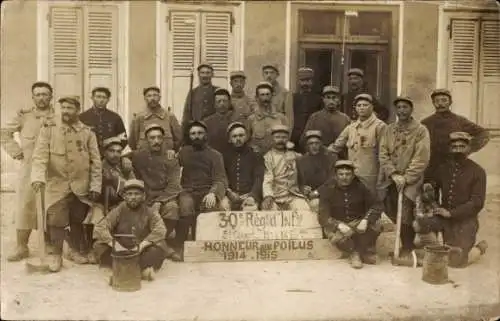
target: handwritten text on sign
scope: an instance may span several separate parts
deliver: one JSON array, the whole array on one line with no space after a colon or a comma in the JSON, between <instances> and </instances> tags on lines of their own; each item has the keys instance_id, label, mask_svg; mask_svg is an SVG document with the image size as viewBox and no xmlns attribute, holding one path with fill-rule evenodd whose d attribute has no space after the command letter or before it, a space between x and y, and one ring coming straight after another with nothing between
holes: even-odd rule
<instances>
[{"instance_id":1,"label":"handwritten text on sign","mask_svg":"<svg viewBox=\"0 0 500 321\"><path fill-rule=\"evenodd\" d=\"M307 239L322 238L322 232L315 213L308 211L251 211L247 212L216 212L201 214L198 218L196 240L237 240L260 239Z\"/></svg>"}]
</instances>

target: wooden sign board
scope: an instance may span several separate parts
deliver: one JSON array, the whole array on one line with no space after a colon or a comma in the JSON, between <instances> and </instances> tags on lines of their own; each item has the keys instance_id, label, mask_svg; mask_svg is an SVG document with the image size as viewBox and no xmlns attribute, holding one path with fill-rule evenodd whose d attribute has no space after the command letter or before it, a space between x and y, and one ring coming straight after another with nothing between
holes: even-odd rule
<instances>
[{"instance_id":1,"label":"wooden sign board","mask_svg":"<svg viewBox=\"0 0 500 321\"><path fill-rule=\"evenodd\" d=\"M197 219L196 240L245 240L256 239L260 240L273 239L318 239L322 238L322 231L316 213L309 211L237 211L233 212L213 212L200 214Z\"/></svg>"},{"instance_id":2,"label":"wooden sign board","mask_svg":"<svg viewBox=\"0 0 500 321\"><path fill-rule=\"evenodd\" d=\"M315 260L321 260L336 259L340 258L341 252L326 239L293 239L289 240L217 240L195 241L185 242L184 255L184 262L199 262L254 261Z\"/></svg>"}]
</instances>

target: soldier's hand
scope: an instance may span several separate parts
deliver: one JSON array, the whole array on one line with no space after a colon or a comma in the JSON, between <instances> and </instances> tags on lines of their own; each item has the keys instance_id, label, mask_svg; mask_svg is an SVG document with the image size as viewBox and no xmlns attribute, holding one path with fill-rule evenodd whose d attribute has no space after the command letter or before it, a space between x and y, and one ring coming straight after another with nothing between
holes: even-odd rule
<instances>
[{"instance_id":1,"label":"soldier's hand","mask_svg":"<svg viewBox=\"0 0 500 321\"><path fill-rule=\"evenodd\" d=\"M128 249L126 248L117 241L116 241L114 245L114 249L112 250L117 251L125 251Z\"/></svg>"},{"instance_id":2,"label":"soldier's hand","mask_svg":"<svg viewBox=\"0 0 500 321\"><path fill-rule=\"evenodd\" d=\"M151 207L152 211L157 214L160 214L160 210L161 204L160 202L154 202L152 206Z\"/></svg>"},{"instance_id":3,"label":"soldier's hand","mask_svg":"<svg viewBox=\"0 0 500 321\"><path fill-rule=\"evenodd\" d=\"M240 198L240 196L236 193L230 190L227 190L227 196L231 202L235 202L239 200Z\"/></svg>"},{"instance_id":4,"label":"soldier's hand","mask_svg":"<svg viewBox=\"0 0 500 321\"><path fill-rule=\"evenodd\" d=\"M123 171L127 173L133 171L133 166L132 162L129 158L125 157L122 157L121 159L121 163Z\"/></svg>"},{"instance_id":5,"label":"soldier's hand","mask_svg":"<svg viewBox=\"0 0 500 321\"><path fill-rule=\"evenodd\" d=\"M152 243L148 241L142 241L139 245L139 252L141 252L146 248L151 245L152 245Z\"/></svg>"},{"instance_id":6,"label":"soldier's hand","mask_svg":"<svg viewBox=\"0 0 500 321\"><path fill-rule=\"evenodd\" d=\"M94 191L90 191L88 194L88 198L93 202L97 202L99 199L101 194L98 192Z\"/></svg>"},{"instance_id":7,"label":"soldier's hand","mask_svg":"<svg viewBox=\"0 0 500 321\"><path fill-rule=\"evenodd\" d=\"M273 203L274 201L272 197L265 197L262 203L262 209L265 210L271 210L273 206Z\"/></svg>"},{"instance_id":8,"label":"soldier's hand","mask_svg":"<svg viewBox=\"0 0 500 321\"><path fill-rule=\"evenodd\" d=\"M444 208L437 208L433 211L434 213L434 215L439 215L443 217L447 218L451 217L451 213L446 209Z\"/></svg>"},{"instance_id":9,"label":"soldier's hand","mask_svg":"<svg viewBox=\"0 0 500 321\"><path fill-rule=\"evenodd\" d=\"M391 177L395 184L398 191L401 191L404 187L406 183L404 176L397 174L393 174Z\"/></svg>"},{"instance_id":10,"label":"soldier's hand","mask_svg":"<svg viewBox=\"0 0 500 321\"><path fill-rule=\"evenodd\" d=\"M303 188L303 192L306 197L310 197L309 196L312 191L312 187L308 186L304 186Z\"/></svg>"},{"instance_id":11,"label":"soldier's hand","mask_svg":"<svg viewBox=\"0 0 500 321\"><path fill-rule=\"evenodd\" d=\"M32 189L36 192L40 191L44 188L45 184L46 183L40 182L33 182L32 185Z\"/></svg>"},{"instance_id":12,"label":"soldier's hand","mask_svg":"<svg viewBox=\"0 0 500 321\"><path fill-rule=\"evenodd\" d=\"M21 153L15 156L14 159L17 160L23 160L24 158L24 153L21 152Z\"/></svg>"},{"instance_id":13,"label":"soldier's hand","mask_svg":"<svg viewBox=\"0 0 500 321\"><path fill-rule=\"evenodd\" d=\"M173 160L176 156L176 152L173 150L167 150L167 159L169 160Z\"/></svg>"},{"instance_id":14,"label":"soldier's hand","mask_svg":"<svg viewBox=\"0 0 500 321\"><path fill-rule=\"evenodd\" d=\"M206 208L209 209L213 208L216 204L217 199L214 193L209 193L204 197L203 201L205 205Z\"/></svg>"},{"instance_id":15,"label":"soldier's hand","mask_svg":"<svg viewBox=\"0 0 500 321\"><path fill-rule=\"evenodd\" d=\"M352 235L353 231L352 230L349 226L344 223L339 223L337 227L337 228L343 235L347 236Z\"/></svg>"},{"instance_id":16,"label":"soldier's hand","mask_svg":"<svg viewBox=\"0 0 500 321\"><path fill-rule=\"evenodd\" d=\"M356 231L359 233L364 233L367 229L368 223L367 219L362 219L358 225L357 224Z\"/></svg>"}]
</instances>

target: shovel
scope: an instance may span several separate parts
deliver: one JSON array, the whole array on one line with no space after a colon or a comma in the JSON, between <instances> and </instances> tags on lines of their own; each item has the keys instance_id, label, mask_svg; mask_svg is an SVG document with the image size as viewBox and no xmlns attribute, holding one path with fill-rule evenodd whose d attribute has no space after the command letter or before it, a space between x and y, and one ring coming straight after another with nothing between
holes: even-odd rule
<instances>
[{"instance_id":1,"label":"shovel","mask_svg":"<svg viewBox=\"0 0 500 321\"><path fill-rule=\"evenodd\" d=\"M35 197L36 201L37 227L38 248L38 252L36 257L28 258L26 261L26 268L29 273L37 272L48 273L49 271L48 265L45 260L46 255L45 232L45 208L44 191L42 187Z\"/></svg>"}]
</instances>

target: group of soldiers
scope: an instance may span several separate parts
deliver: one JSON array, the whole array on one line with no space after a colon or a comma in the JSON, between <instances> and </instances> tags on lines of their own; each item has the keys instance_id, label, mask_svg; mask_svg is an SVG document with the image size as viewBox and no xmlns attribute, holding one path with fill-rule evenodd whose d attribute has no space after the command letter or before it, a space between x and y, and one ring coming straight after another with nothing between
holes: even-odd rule
<instances>
[{"instance_id":1,"label":"group of soldiers","mask_svg":"<svg viewBox=\"0 0 500 321\"><path fill-rule=\"evenodd\" d=\"M183 243L196 235L196 218L200 213L224 210L308 210L316 212L325 236L343 252L354 268L376 263L375 243L380 232L380 216L384 212L395 222L399 195L403 195L401 226L402 257L409 256L416 247L416 233L422 236L419 241L436 242L432 235L441 231L445 243L455 249L454 266L466 266L486 251L485 241L476 244L477 217L485 202L486 176L483 168L466 157L487 145L490 136L485 129L451 111L452 97L447 89L434 90L431 96L436 112L420 122L413 118L414 102L408 97L398 97L393 103L397 121L387 125L390 110L365 89L363 71L355 68L348 71L348 93L342 94L337 86L325 86L320 94L313 91L314 70L301 67L298 72L299 90L293 94L279 84L279 68L271 63L262 67L263 79L252 94L245 93L246 77L242 70L230 73L231 91L212 85L213 67L205 63L198 66L199 85L188 92L181 122L160 104L161 95L159 87L144 88L145 109L134 115L127 135L121 116L106 108L112 92L101 86L92 90L93 107L81 113L80 101L72 96L59 98L60 117L56 116L52 104L52 87L46 82L35 82L31 88L34 106L22 109L2 130L2 145L8 154L23 163L19 183L19 208L16 216L17 246L7 260L18 261L29 256L28 243L31 231L36 228L35 197L44 196L48 269L57 273L62 267L63 241L68 243L67 258L77 263L98 263L103 266L111 264L111 250L139 249L143 278L151 280L166 258L182 261ZM19 131L20 145L13 138Z\"/></svg>"}]
</instances>

